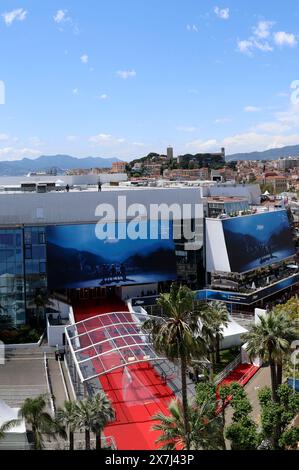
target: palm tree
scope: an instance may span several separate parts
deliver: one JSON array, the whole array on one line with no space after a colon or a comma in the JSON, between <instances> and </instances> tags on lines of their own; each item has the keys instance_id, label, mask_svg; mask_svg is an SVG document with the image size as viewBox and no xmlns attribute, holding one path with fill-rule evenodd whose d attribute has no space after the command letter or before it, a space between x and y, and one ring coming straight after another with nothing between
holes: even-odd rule
<instances>
[{"instance_id":1,"label":"palm tree","mask_svg":"<svg viewBox=\"0 0 299 470\"><path fill-rule=\"evenodd\" d=\"M71 401L65 401L63 408L59 408L56 413L56 420L58 424L62 426L67 430L69 438L69 450L74 450L74 433L76 429L77 425L77 406L75 402Z\"/></svg>"},{"instance_id":2,"label":"palm tree","mask_svg":"<svg viewBox=\"0 0 299 470\"><path fill-rule=\"evenodd\" d=\"M215 417L211 420L208 416L208 411L205 404L200 407L192 407L189 405L188 415L189 423L189 442L187 442L185 430L184 412L181 401L173 400L168 407L169 411L169 416L162 413L157 414L152 418L158 422L151 429L162 432L155 443L161 445L160 450L216 450L223 449L223 441L222 434L221 417Z\"/></svg>"},{"instance_id":3,"label":"palm tree","mask_svg":"<svg viewBox=\"0 0 299 470\"><path fill-rule=\"evenodd\" d=\"M277 393L277 389L282 382L282 365L283 359L290 350L291 342L297 338L296 327L295 322L290 320L283 312L278 313L274 312L270 312L267 316L260 316L258 324L252 326L249 332L244 335L244 339L247 343L247 350L251 358L258 356L264 361L268 361L270 366L271 374L272 397L275 402L279 401Z\"/></svg>"},{"instance_id":4,"label":"palm tree","mask_svg":"<svg viewBox=\"0 0 299 470\"><path fill-rule=\"evenodd\" d=\"M96 450L101 450L101 435L104 428L109 421L115 419L115 414L113 409L109 400L106 396L102 391L96 395L92 399L92 409L93 413L91 427L91 431L95 434L96 438Z\"/></svg>"},{"instance_id":5,"label":"palm tree","mask_svg":"<svg viewBox=\"0 0 299 470\"><path fill-rule=\"evenodd\" d=\"M187 370L187 366L192 363L192 359L202 357L205 351L205 345L202 338L197 314L193 312L194 294L188 287L172 284L171 288L169 293L161 294L157 304L162 308L163 314L163 318L151 319L144 323L144 329L150 332L151 339L155 349L158 354L164 355L172 362L180 361L181 369L182 397L182 401L185 435L186 435L187 449L189 448L188 439L189 429L187 387L187 382L186 378Z\"/></svg>"},{"instance_id":6,"label":"palm tree","mask_svg":"<svg viewBox=\"0 0 299 470\"><path fill-rule=\"evenodd\" d=\"M223 328L227 327L229 319L228 318L228 313L226 305L222 302L216 301L212 301L205 305L205 307L201 310L199 315L202 323L202 330L204 336L210 344L213 352L215 352L215 361L218 365L220 362L220 341L223 337Z\"/></svg>"},{"instance_id":7,"label":"palm tree","mask_svg":"<svg viewBox=\"0 0 299 470\"><path fill-rule=\"evenodd\" d=\"M26 398L18 413L18 419L7 422L2 429L2 432L19 424L23 419L30 427L32 432L34 445L34 450L42 450L44 446L44 441L43 436L45 433L54 437L57 431L63 435L63 433L57 427L51 415L46 410L47 403L44 395L41 395L35 398Z\"/></svg>"},{"instance_id":8,"label":"palm tree","mask_svg":"<svg viewBox=\"0 0 299 470\"><path fill-rule=\"evenodd\" d=\"M85 450L90 450L90 443L91 439L90 435L91 431L94 421L94 412L92 399L89 397L77 403L76 408L76 422L79 429L84 429L85 435Z\"/></svg>"}]
</instances>

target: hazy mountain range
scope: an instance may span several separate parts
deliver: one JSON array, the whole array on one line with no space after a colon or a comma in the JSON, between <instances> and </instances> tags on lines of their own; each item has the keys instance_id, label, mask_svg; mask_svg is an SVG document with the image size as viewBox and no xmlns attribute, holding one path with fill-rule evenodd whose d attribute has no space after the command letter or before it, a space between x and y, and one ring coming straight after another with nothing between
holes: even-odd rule
<instances>
[{"instance_id":1,"label":"hazy mountain range","mask_svg":"<svg viewBox=\"0 0 299 470\"><path fill-rule=\"evenodd\" d=\"M269 150L258 152L257 151L248 153L239 153L226 156L226 161L249 160L275 160L284 157L294 156L299 157L299 145L294 145L292 146L287 146L280 148L269 149Z\"/></svg>"},{"instance_id":2,"label":"hazy mountain range","mask_svg":"<svg viewBox=\"0 0 299 470\"><path fill-rule=\"evenodd\" d=\"M34 159L25 158L21 160L11 161L4 161L0 162L0 176L24 176L30 172L39 171L46 171L54 168L57 170L57 174L64 174L66 170L81 168L83 169L96 168L111 168L113 162L120 161L118 158L114 157L110 158L96 157L92 157L80 158L67 155L44 155ZM299 145L293 145L280 148L270 149L265 151L257 152L231 154L226 156L226 161L247 160L274 160L282 157L295 156L299 156Z\"/></svg>"},{"instance_id":3,"label":"hazy mountain range","mask_svg":"<svg viewBox=\"0 0 299 470\"><path fill-rule=\"evenodd\" d=\"M93 157L79 158L67 155L50 155L48 156L41 156L35 159L25 158L21 160L11 161L4 161L0 162L0 176L22 176L34 171L46 171L52 168L57 169L57 174L63 174L67 170L79 168L85 169L92 168L110 168L113 162L120 160L117 158L111 158Z\"/></svg>"}]
</instances>

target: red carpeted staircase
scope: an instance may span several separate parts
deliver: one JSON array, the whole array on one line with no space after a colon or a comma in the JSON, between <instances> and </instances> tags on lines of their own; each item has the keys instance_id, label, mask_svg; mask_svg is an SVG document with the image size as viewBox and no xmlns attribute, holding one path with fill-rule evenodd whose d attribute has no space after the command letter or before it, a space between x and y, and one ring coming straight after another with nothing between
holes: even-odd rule
<instances>
[{"instance_id":1,"label":"red carpeted staircase","mask_svg":"<svg viewBox=\"0 0 299 470\"><path fill-rule=\"evenodd\" d=\"M113 437L118 450L153 450L157 448L155 441L159 435L159 431L151 431L154 424L152 417L159 412L166 414L168 413L168 405L174 397L173 393L166 384L150 363L145 362L140 364L133 364L126 367L132 378L132 386L128 388L128 392L124 391L124 369L122 368L106 374L99 377L100 382L103 389L111 401L116 414L116 420L105 428L105 435ZM112 297L107 299L91 300L85 300L79 301L73 304L73 309L76 322L109 312L123 312L128 311L127 307L118 297ZM88 326L89 330L93 328L92 321Z\"/></svg>"},{"instance_id":2,"label":"red carpeted staircase","mask_svg":"<svg viewBox=\"0 0 299 470\"><path fill-rule=\"evenodd\" d=\"M222 386L227 385L234 383L238 383L244 387L249 381L257 372L261 368L252 364L242 364L240 363L220 382L217 388L217 397L219 401L220 399L219 390ZM221 407L220 403L217 409L218 414L222 409L222 405ZM228 397L228 399L225 405L226 406L232 397Z\"/></svg>"},{"instance_id":3,"label":"red carpeted staircase","mask_svg":"<svg viewBox=\"0 0 299 470\"><path fill-rule=\"evenodd\" d=\"M255 366L252 364L238 364L229 374L229 375L222 380L219 385L218 388L224 385L228 385L231 383L236 382L243 386L252 378L259 369L259 367Z\"/></svg>"}]
</instances>

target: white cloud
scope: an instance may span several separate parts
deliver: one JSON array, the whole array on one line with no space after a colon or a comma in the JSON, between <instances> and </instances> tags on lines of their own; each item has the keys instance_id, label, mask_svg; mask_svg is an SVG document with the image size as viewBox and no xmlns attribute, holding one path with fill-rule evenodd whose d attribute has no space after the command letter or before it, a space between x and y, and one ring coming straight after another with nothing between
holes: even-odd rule
<instances>
[{"instance_id":1,"label":"white cloud","mask_svg":"<svg viewBox=\"0 0 299 470\"><path fill-rule=\"evenodd\" d=\"M146 145L142 142L133 142L132 145L135 146L139 147L143 147Z\"/></svg>"},{"instance_id":2,"label":"white cloud","mask_svg":"<svg viewBox=\"0 0 299 470\"><path fill-rule=\"evenodd\" d=\"M253 33L250 37L244 40L238 40L237 44L239 52L252 56L255 50L259 50L263 52L272 52L277 46L280 47L286 46L293 47L297 45L297 39L295 34L291 33L287 33L283 31L273 32L272 34L272 30L275 23L271 21L264 20L259 22L256 26L252 29Z\"/></svg>"},{"instance_id":3,"label":"white cloud","mask_svg":"<svg viewBox=\"0 0 299 470\"><path fill-rule=\"evenodd\" d=\"M131 78L136 76L136 72L133 68L132 70L120 70L116 72L116 75L123 79L126 79Z\"/></svg>"},{"instance_id":4,"label":"white cloud","mask_svg":"<svg viewBox=\"0 0 299 470\"><path fill-rule=\"evenodd\" d=\"M238 41L238 48L241 53L245 53L247 54L252 52L253 46L253 42L249 40L242 40Z\"/></svg>"},{"instance_id":5,"label":"white cloud","mask_svg":"<svg viewBox=\"0 0 299 470\"><path fill-rule=\"evenodd\" d=\"M215 124L223 124L232 122L232 119L228 117L224 117L222 118L218 118L215 120Z\"/></svg>"},{"instance_id":6,"label":"white cloud","mask_svg":"<svg viewBox=\"0 0 299 470\"><path fill-rule=\"evenodd\" d=\"M198 32L198 27L194 24L187 24L187 30L191 32Z\"/></svg>"},{"instance_id":7,"label":"white cloud","mask_svg":"<svg viewBox=\"0 0 299 470\"><path fill-rule=\"evenodd\" d=\"M272 52L274 48L270 45L268 41L262 42L253 38L252 38L244 40L238 41L237 46L238 44L238 50L242 53L249 55L252 55L255 49L259 50L263 52Z\"/></svg>"},{"instance_id":8,"label":"white cloud","mask_svg":"<svg viewBox=\"0 0 299 470\"><path fill-rule=\"evenodd\" d=\"M42 140L37 136L32 136L34 137L29 138L30 145L33 145L35 147L41 147L43 144Z\"/></svg>"},{"instance_id":9,"label":"white cloud","mask_svg":"<svg viewBox=\"0 0 299 470\"><path fill-rule=\"evenodd\" d=\"M278 134L277 135L261 134L254 132L249 132L245 133L237 134L233 136L225 138L222 142L223 146L227 148L227 153L232 153L252 151L261 151L266 149L275 148L279 148L288 145L298 144L299 140L299 134L286 135L282 135Z\"/></svg>"},{"instance_id":10,"label":"white cloud","mask_svg":"<svg viewBox=\"0 0 299 470\"><path fill-rule=\"evenodd\" d=\"M270 134L275 133L282 133L289 130L290 126L286 124L275 121L271 121L267 122L261 123L254 127L254 130L265 132Z\"/></svg>"},{"instance_id":11,"label":"white cloud","mask_svg":"<svg viewBox=\"0 0 299 470\"><path fill-rule=\"evenodd\" d=\"M121 138L117 138L109 134L100 133L100 134L93 136L89 137L89 142L95 145L105 145L109 146L117 144L120 144L125 142L125 139Z\"/></svg>"},{"instance_id":12,"label":"white cloud","mask_svg":"<svg viewBox=\"0 0 299 470\"><path fill-rule=\"evenodd\" d=\"M105 94L101 94L99 97L100 100L107 100L108 99L108 95L104 93Z\"/></svg>"},{"instance_id":13,"label":"white cloud","mask_svg":"<svg viewBox=\"0 0 299 470\"><path fill-rule=\"evenodd\" d=\"M30 158L31 157L36 157L40 155L40 151L35 149L27 148L26 148L4 147L6 148L0 148L0 159L5 159L10 161L13 160L18 160L23 158L26 157Z\"/></svg>"},{"instance_id":14,"label":"white cloud","mask_svg":"<svg viewBox=\"0 0 299 470\"><path fill-rule=\"evenodd\" d=\"M282 91L278 93L277 96L280 97L289 97L289 93L284 91Z\"/></svg>"},{"instance_id":15,"label":"white cloud","mask_svg":"<svg viewBox=\"0 0 299 470\"><path fill-rule=\"evenodd\" d=\"M68 13L69 13L67 9L59 9L55 14L53 17L54 22L58 24L59 25L59 29L62 33L64 30L62 26L63 26L67 25L72 28L73 33L77 35L80 31L78 25L76 24Z\"/></svg>"},{"instance_id":16,"label":"white cloud","mask_svg":"<svg viewBox=\"0 0 299 470\"><path fill-rule=\"evenodd\" d=\"M192 126L178 126L176 129L181 132L191 133L196 131L196 127Z\"/></svg>"},{"instance_id":17,"label":"white cloud","mask_svg":"<svg viewBox=\"0 0 299 470\"><path fill-rule=\"evenodd\" d=\"M288 126L290 130L291 129L299 129L299 109L298 105L292 107L288 110L281 112L276 113L276 118L278 122L285 126Z\"/></svg>"},{"instance_id":18,"label":"white cloud","mask_svg":"<svg viewBox=\"0 0 299 470\"><path fill-rule=\"evenodd\" d=\"M259 50L265 52L272 52L274 48L266 41L267 42L254 41L254 47Z\"/></svg>"},{"instance_id":19,"label":"white cloud","mask_svg":"<svg viewBox=\"0 0 299 470\"><path fill-rule=\"evenodd\" d=\"M214 12L220 19L227 20L228 20L230 16L230 12L229 8L226 8L222 9L217 6L214 8Z\"/></svg>"},{"instance_id":20,"label":"white cloud","mask_svg":"<svg viewBox=\"0 0 299 470\"><path fill-rule=\"evenodd\" d=\"M260 112L261 110L261 108L260 107L252 106L247 106L244 108L244 112L249 113Z\"/></svg>"},{"instance_id":21,"label":"white cloud","mask_svg":"<svg viewBox=\"0 0 299 470\"><path fill-rule=\"evenodd\" d=\"M186 144L186 148L192 149L199 152L202 151L211 151L215 150L219 148L219 144L217 140L216 139L212 139L206 140L197 139Z\"/></svg>"},{"instance_id":22,"label":"white cloud","mask_svg":"<svg viewBox=\"0 0 299 470\"><path fill-rule=\"evenodd\" d=\"M279 31L279 32L274 33L274 41L279 47L286 46L293 47L297 45L297 41L296 36L292 33L287 33L283 31Z\"/></svg>"},{"instance_id":23,"label":"white cloud","mask_svg":"<svg viewBox=\"0 0 299 470\"><path fill-rule=\"evenodd\" d=\"M18 8L20 9L11 10L13 11L3 13L2 16L4 21L7 26L9 26L15 21L23 21L26 19L27 15L27 11L22 8Z\"/></svg>"},{"instance_id":24,"label":"white cloud","mask_svg":"<svg viewBox=\"0 0 299 470\"><path fill-rule=\"evenodd\" d=\"M87 54L83 54L80 58L80 59L83 64L87 64L89 59L88 55Z\"/></svg>"},{"instance_id":25,"label":"white cloud","mask_svg":"<svg viewBox=\"0 0 299 470\"><path fill-rule=\"evenodd\" d=\"M4 133L1 133L0 136L0 141L4 141L9 140L9 135Z\"/></svg>"},{"instance_id":26,"label":"white cloud","mask_svg":"<svg viewBox=\"0 0 299 470\"><path fill-rule=\"evenodd\" d=\"M271 33L271 29L274 25L275 23L271 21L269 21L263 20L265 21L260 21L257 26L253 28L253 31L254 35L261 39L264 39L269 37Z\"/></svg>"},{"instance_id":27,"label":"white cloud","mask_svg":"<svg viewBox=\"0 0 299 470\"><path fill-rule=\"evenodd\" d=\"M63 10L61 9L56 12L56 13L53 17L54 21L59 24L59 23L63 23L69 20L69 17L67 16L68 10Z\"/></svg>"},{"instance_id":28,"label":"white cloud","mask_svg":"<svg viewBox=\"0 0 299 470\"><path fill-rule=\"evenodd\" d=\"M66 136L66 140L69 142L74 142L76 141L78 137L74 135L68 135L70 136Z\"/></svg>"},{"instance_id":29,"label":"white cloud","mask_svg":"<svg viewBox=\"0 0 299 470\"><path fill-rule=\"evenodd\" d=\"M72 91L73 96L74 95L78 95L79 93L79 89L78 88L74 88Z\"/></svg>"}]
</instances>

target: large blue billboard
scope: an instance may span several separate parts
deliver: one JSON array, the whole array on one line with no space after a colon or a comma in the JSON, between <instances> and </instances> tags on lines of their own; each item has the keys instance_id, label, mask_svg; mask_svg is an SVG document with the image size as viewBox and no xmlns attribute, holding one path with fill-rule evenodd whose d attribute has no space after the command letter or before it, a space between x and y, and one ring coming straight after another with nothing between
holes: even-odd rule
<instances>
[{"instance_id":1,"label":"large blue billboard","mask_svg":"<svg viewBox=\"0 0 299 470\"><path fill-rule=\"evenodd\" d=\"M278 293L299 283L299 274L295 274L272 285L259 290L249 294L245 294L241 293L224 291L208 290L209 289L197 291L195 296L196 300L204 301L208 300L209 301L214 300L221 301L227 303L235 303L239 304L250 305Z\"/></svg>"},{"instance_id":2,"label":"large blue billboard","mask_svg":"<svg viewBox=\"0 0 299 470\"><path fill-rule=\"evenodd\" d=\"M143 228L142 232L148 235L145 239L138 238L133 240L127 236L125 238L119 237L101 239L96 236L96 224L47 226L47 251L48 283L49 289L80 288L86 288L141 284L172 280L176 280L176 266L175 247L172 235L172 227L167 228L169 236L165 238L164 221L151 222L151 231L153 228L153 224L157 224L156 230L157 238L151 240L149 224L147 221L140 221ZM121 233L127 233L127 226L126 222L119 222L117 226L116 234Z\"/></svg>"},{"instance_id":3,"label":"large blue billboard","mask_svg":"<svg viewBox=\"0 0 299 470\"><path fill-rule=\"evenodd\" d=\"M223 220L223 228L226 245L231 271L238 273L246 272L252 270L275 263L292 256L295 255L296 251L292 236L290 225L286 211L282 210L248 216L232 218Z\"/></svg>"}]
</instances>

